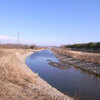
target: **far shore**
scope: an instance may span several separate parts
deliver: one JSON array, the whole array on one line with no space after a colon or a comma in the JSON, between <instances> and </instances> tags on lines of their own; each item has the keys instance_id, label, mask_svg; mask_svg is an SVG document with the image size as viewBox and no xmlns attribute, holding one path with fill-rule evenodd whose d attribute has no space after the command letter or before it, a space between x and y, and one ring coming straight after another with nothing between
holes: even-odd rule
<instances>
[{"instance_id":1,"label":"far shore","mask_svg":"<svg viewBox=\"0 0 100 100\"><path fill-rule=\"evenodd\" d=\"M87 71L98 76L100 76L100 54L96 53L88 53L80 51L76 51L66 50L59 48L52 48L52 51L57 58L62 61L69 64L75 66L73 67L79 68L85 71Z\"/></svg>"}]
</instances>

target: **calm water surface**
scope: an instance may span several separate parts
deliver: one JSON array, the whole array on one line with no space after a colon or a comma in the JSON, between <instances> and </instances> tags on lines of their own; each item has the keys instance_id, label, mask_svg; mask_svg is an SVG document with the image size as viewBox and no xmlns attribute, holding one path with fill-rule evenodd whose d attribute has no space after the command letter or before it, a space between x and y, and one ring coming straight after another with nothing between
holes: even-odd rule
<instances>
[{"instance_id":1,"label":"calm water surface","mask_svg":"<svg viewBox=\"0 0 100 100\"><path fill-rule=\"evenodd\" d=\"M39 76L49 83L51 85L59 90L64 93L70 96L78 97L81 100L100 100L100 78L98 78L93 75L82 71L77 69L70 65L66 64L65 64L61 62L54 56L50 50L42 50L44 51L36 52L36 53L31 55L26 59L26 63L30 69L34 72L39 74Z\"/></svg>"}]
</instances>

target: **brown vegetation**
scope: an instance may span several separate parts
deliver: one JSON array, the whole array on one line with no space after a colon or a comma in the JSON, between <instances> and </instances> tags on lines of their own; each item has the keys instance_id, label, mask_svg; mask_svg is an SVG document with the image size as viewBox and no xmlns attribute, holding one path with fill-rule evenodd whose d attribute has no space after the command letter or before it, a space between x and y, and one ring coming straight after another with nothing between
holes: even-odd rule
<instances>
[{"instance_id":1,"label":"brown vegetation","mask_svg":"<svg viewBox=\"0 0 100 100\"><path fill-rule=\"evenodd\" d=\"M32 45L22 44L0 44L0 48L13 49L41 49L42 47L37 46L33 44Z\"/></svg>"},{"instance_id":2,"label":"brown vegetation","mask_svg":"<svg viewBox=\"0 0 100 100\"><path fill-rule=\"evenodd\" d=\"M10 49L0 49L0 100L41 100L45 97L41 95L37 98L37 96L38 94L28 86L29 83L33 84L35 81L35 79L36 75L29 69L25 66L26 65L22 63L24 62L20 60L23 59L21 55L24 55L28 53L28 54L33 52L31 51L33 50L23 50L17 49L19 50L13 49L14 50ZM39 99L40 97L42 98L40 99ZM19 58L21 59L18 59Z\"/></svg>"},{"instance_id":3,"label":"brown vegetation","mask_svg":"<svg viewBox=\"0 0 100 100\"><path fill-rule=\"evenodd\" d=\"M30 54L33 52L37 51L38 50L30 49L0 49L0 100L73 100L69 97L68 97L55 89L56 88L53 88L47 83L43 80L36 74L31 71L25 64L25 58Z\"/></svg>"},{"instance_id":4,"label":"brown vegetation","mask_svg":"<svg viewBox=\"0 0 100 100\"><path fill-rule=\"evenodd\" d=\"M19 51L15 50L11 51L13 50L9 50L1 49L0 52L0 79L8 81L14 83L18 84L23 85L25 84L26 80L30 82L33 81L31 78L33 74L31 73L28 74L24 72L25 71L21 68L23 67L19 67L23 64L18 62L20 62L19 59L18 59L16 54L19 53L21 54L27 52L23 50L24 51L21 50L17 50Z\"/></svg>"},{"instance_id":5,"label":"brown vegetation","mask_svg":"<svg viewBox=\"0 0 100 100\"><path fill-rule=\"evenodd\" d=\"M54 48L52 49L63 55L69 56L74 58L75 59L82 60L83 61L95 63L100 64L100 54L92 53L88 53L76 51L69 50L65 49L65 50L62 48Z\"/></svg>"}]
</instances>

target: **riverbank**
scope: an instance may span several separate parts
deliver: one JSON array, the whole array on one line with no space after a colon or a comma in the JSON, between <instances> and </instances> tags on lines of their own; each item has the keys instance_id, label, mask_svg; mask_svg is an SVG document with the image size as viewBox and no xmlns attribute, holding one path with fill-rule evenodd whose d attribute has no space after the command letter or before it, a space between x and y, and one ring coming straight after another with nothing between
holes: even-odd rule
<instances>
[{"instance_id":1,"label":"riverbank","mask_svg":"<svg viewBox=\"0 0 100 100\"><path fill-rule=\"evenodd\" d=\"M89 72L96 75L100 75L100 54L88 53L74 51L61 49L59 48L53 48L52 50L55 56L60 60L64 62L74 66L81 69Z\"/></svg>"},{"instance_id":2,"label":"riverbank","mask_svg":"<svg viewBox=\"0 0 100 100\"><path fill-rule=\"evenodd\" d=\"M35 52L39 51L41 50L19 49L0 49L0 100L73 100L73 99L67 96L60 92L56 89L52 87L46 82L38 76L39 75L34 73L26 66L25 61L26 57Z\"/></svg>"}]
</instances>

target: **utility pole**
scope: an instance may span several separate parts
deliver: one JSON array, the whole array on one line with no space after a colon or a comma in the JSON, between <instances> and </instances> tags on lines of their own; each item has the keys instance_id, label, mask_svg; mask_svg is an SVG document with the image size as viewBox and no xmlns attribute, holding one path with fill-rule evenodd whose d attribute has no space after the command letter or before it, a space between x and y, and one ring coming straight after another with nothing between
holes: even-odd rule
<instances>
[{"instance_id":1,"label":"utility pole","mask_svg":"<svg viewBox=\"0 0 100 100\"><path fill-rule=\"evenodd\" d=\"M18 31L18 34L17 45L19 49L20 41L20 33Z\"/></svg>"}]
</instances>

